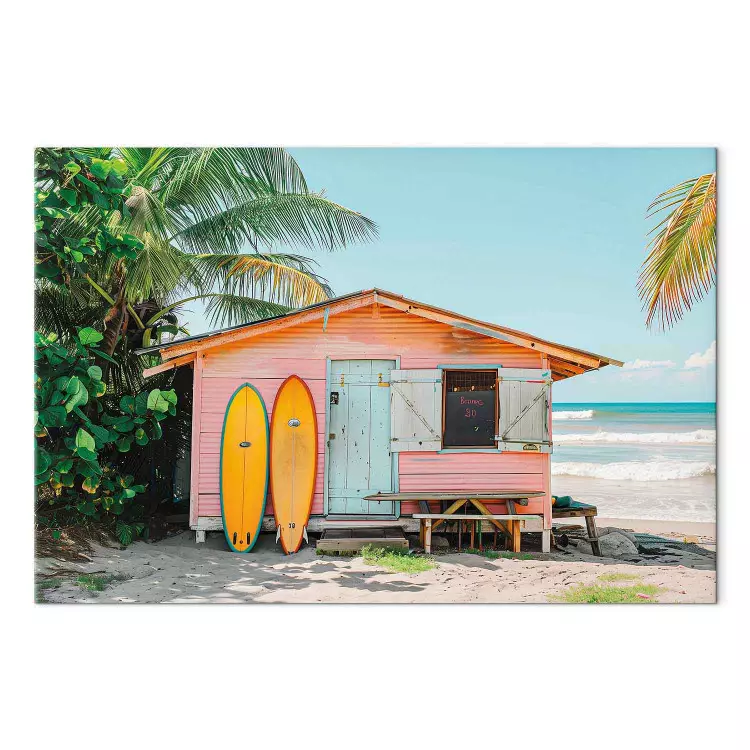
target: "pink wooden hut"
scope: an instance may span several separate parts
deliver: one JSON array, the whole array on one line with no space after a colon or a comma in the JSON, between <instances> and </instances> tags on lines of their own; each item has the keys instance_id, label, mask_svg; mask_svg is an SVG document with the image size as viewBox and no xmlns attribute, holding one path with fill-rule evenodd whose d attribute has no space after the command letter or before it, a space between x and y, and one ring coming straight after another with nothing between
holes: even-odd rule
<instances>
[{"instance_id":1,"label":"pink wooden hut","mask_svg":"<svg viewBox=\"0 0 750 750\"><path fill-rule=\"evenodd\" d=\"M219 494L219 457L222 422L230 395L245 381L258 388L270 413L279 385L292 373L306 380L315 400L319 430L318 472L309 531L365 522L399 526L410 532L418 526L412 515L420 510L416 501L366 500L375 493L514 491L543 492L516 511L530 516L524 529L542 531L542 549L548 551L552 514L550 487L552 439L551 383L621 361L543 340L529 334L479 321L376 288L335 298L287 314L173 342L156 348L164 363L145 371L146 376L174 367L190 365L194 371L190 499L190 526L202 542L208 530L222 530ZM273 530L273 498L269 496L264 529ZM503 501L487 504L492 513L509 512Z\"/></svg>"}]
</instances>

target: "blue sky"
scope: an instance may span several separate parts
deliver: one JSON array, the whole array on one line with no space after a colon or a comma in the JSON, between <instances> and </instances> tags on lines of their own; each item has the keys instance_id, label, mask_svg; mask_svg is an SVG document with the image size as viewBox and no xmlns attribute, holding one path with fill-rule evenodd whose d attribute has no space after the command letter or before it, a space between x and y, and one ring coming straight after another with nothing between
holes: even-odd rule
<instances>
[{"instance_id":1,"label":"blue sky","mask_svg":"<svg viewBox=\"0 0 750 750\"><path fill-rule=\"evenodd\" d=\"M716 337L714 292L666 334L646 330L635 284L652 221L645 219L646 207L657 194L685 179L716 170L714 149L360 149L294 148L289 150L297 159L312 190L325 189L328 198L364 213L379 224L380 240L333 253L312 253L337 294L377 286L476 318L512 327L555 341L611 356L631 364L626 370L612 367L555 384L555 401L714 401L715 373L711 347ZM207 327L199 315L190 329L194 334Z\"/></svg>"}]
</instances>

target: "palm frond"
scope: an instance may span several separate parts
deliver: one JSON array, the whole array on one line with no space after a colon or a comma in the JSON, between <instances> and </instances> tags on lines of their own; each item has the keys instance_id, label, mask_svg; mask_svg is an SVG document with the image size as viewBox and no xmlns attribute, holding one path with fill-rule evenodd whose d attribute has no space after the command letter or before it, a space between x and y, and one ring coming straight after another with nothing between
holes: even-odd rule
<instances>
[{"instance_id":1,"label":"palm frond","mask_svg":"<svg viewBox=\"0 0 750 750\"><path fill-rule=\"evenodd\" d=\"M285 192L306 193L307 188L303 175L296 162L284 149L276 148L222 148L189 149L171 159L158 176L160 198L168 209L187 210L198 219L205 218L216 212L217 202L221 204L219 210L244 201L261 192L281 193Z\"/></svg>"},{"instance_id":2,"label":"palm frond","mask_svg":"<svg viewBox=\"0 0 750 750\"><path fill-rule=\"evenodd\" d=\"M75 335L78 328L89 326L98 326L109 308L109 304L96 294L92 294L92 290L85 280L73 278L69 287L53 284L41 279L36 282L34 315L35 319L35 329L46 333L55 332L64 343Z\"/></svg>"},{"instance_id":3,"label":"palm frond","mask_svg":"<svg viewBox=\"0 0 750 750\"><path fill-rule=\"evenodd\" d=\"M121 225L124 231L139 237L148 232L161 239L166 241L173 230L172 220L162 204L149 188L139 185L134 185L129 188L129 194L125 203L130 212L130 218L121 220Z\"/></svg>"},{"instance_id":4,"label":"palm frond","mask_svg":"<svg viewBox=\"0 0 750 750\"><path fill-rule=\"evenodd\" d=\"M666 210L670 211L652 231L653 237L648 247L648 255L642 266L637 285L639 296L647 313L646 323L649 327L656 321L662 330L670 327L684 315L694 304L702 299L716 282L716 174L712 173L684 182L659 195L649 207L647 219Z\"/></svg>"},{"instance_id":5,"label":"palm frond","mask_svg":"<svg viewBox=\"0 0 750 750\"><path fill-rule=\"evenodd\" d=\"M333 295L327 281L314 272L316 264L303 256L283 254L246 253L241 254L185 254L185 258L191 261L201 281L200 285L205 291L219 289L233 294L252 297L262 297L272 302L292 307L304 306L322 301Z\"/></svg>"},{"instance_id":6,"label":"palm frond","mask_svg":"<svg viewBox=\"0 0 750 750\"><path fill-rule=\"evenodd\" d=\"M189 286L188 276L192 273L192 269L184 254L149 232L145 232L142 236L144 247L138 254L137 258L129 262L126 283L126 292L129 299L138 302L152 298L165 299Z\"/></svg>"},{"instance_id":7,"label":"palm frond","mask_svg":"<svg viewBox=\"0 0 750 750\"><path fill-rule=\"evenodd\" d=\"M265 193L196 222L190 216L173 238L183 250L199 253L217 252L228 253L237 252L248 244L257 249L261 246L270 249L277 244L294 245L332 250L345 247L353 243L377 238L377 226L372 220L359 213L328 200L320 193Z\"/></svg>"},{"instance_id":8,"label":"palm frond","mask_svg":"<svg viewBox=\"0 0 750 750\"><path fill-rule=\"evenodd\" d=\"M124 158L129 168L129 183L146 187L153 189L157 180L157 176L160 170L173 159L190 150L191 149L168 147L155 147L157 148L137 149L121 148L116 150Z\"/></svg>"},{"instance_id":9,"label":"palm frond","mask_svg":"<svg viewBox=\"0 0 750 750\"><path fill-rule=\"evenodd\" d=\"M228 325L235 325L277 316L287 313L291 308L283 305L260 299L226 293L218 293L205 296L211 299L206 307L205 313L212 327L220 327Z\"/></svg>"}]
</instances>

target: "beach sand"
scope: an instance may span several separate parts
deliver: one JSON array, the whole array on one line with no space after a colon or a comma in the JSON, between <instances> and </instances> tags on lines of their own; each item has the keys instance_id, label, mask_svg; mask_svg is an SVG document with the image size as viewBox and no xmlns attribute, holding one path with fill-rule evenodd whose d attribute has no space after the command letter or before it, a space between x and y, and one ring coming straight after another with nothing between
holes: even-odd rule
<instances>
[{"instance_id":1,"label":"beach sand","mask_svg":"<svg viewBox=\"0 0 750 750\"><path fill-rule=\"evenodd\" d=\"M708 603L716 601L715 556L670 548L665 554L638 558L637 562L581 554L573 547L547 554L531 553L533 559L490 559L470 553L435 554L436 569L416 574L393 573L365 564L362 558L319 557L310 545L291 557L282 555L272 534L262 534L251 554L231 554L221 533L209 534L206 544L197 545L190 531L153 543L137 542L124 549L96 546L92 560L84 564L38 559L38 572L61 577L62 585L39 592L45 601L60 603L307 603L321 602L342 603L443 603L546 602L576 583L593 584L602 573L626 573L640 576L643 583L666 589L658 598L659 602ZM101 592L89 592L74 584L75 573L111 574L120 577ZM663 533L667 531L650 522L599 519L599 525ZM705 549L714 549L710 523L698 529L690 527ZM684 524L667 523L673 535L688 533Z\"/></svg>"}]
</instances>

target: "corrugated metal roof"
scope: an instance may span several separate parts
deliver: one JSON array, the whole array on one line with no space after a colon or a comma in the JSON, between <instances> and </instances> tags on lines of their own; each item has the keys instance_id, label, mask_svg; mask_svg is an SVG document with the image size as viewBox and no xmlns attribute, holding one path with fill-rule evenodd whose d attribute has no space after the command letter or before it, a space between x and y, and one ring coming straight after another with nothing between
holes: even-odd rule
<instances>
[{"instance_id":1,"label":"corrugated metal roof","mask_svg":"<svg viewBox=\"0 0 750 750\"><path fill-rule=\"evenodd\" d=\"M279 319L283 319L293 315L320 307L324 307L333 303L355 297L361 294L368 293L365 291L359 291L331 298L324 301L300 308L296 308L282 315L268 317L215 330L204 333L177 339L171 341L166 343L149 347L138 349L134 353L138 355L154 353L170 347L204 339L223 334L228 332Z\"/></svg>"}]
</instances>

